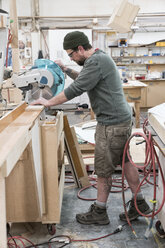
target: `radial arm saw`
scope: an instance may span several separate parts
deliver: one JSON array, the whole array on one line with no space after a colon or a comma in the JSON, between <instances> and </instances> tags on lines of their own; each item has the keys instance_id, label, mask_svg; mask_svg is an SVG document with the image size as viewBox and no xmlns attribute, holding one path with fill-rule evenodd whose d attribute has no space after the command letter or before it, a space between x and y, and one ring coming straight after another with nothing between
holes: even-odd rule
<instances>
[{"instance_id":1,"label":"radial arm saw","mask_svg":"<svg viewBox=\"0 0 165 248\"><path fill-rule=\"evenodd\" d=\"M39 59L35 60L34 66L27 71L17 74L13 74L12 79L12 81L15 86L23 91L24 98L26 102L30 103L32 101L39 98L39 97L43 97L47 99L49 99L58 94L63 90L65 82L64 75L62 71L58 65L52 61L51 60L43 59Z\"/></svg>"}]
</instances>

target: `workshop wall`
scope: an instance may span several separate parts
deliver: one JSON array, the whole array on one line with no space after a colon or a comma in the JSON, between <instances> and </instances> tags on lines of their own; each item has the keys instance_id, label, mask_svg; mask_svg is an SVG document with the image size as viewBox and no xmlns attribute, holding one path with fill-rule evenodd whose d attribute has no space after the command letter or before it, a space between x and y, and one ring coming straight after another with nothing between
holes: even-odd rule
<instances>
[{"instance_id":1,"label":"workshop wall","mask_svg":"<svg viewBox=\"0 0 165 248\"><path fill-rule=\"evenodd\" d=\"M63 0L59 1L45 0L16 0L18 21L19 25L19 48L20 50L21 68L30 68L38 57L39 51L42 51L44 59L45 58L53 60L57 58L64 59L64 61L67 65L75 67L75 65L71 64L68 57L65 57L64 52L61 48L59 50L59 43L62 47L62 42L59 35L57 39L51 35L57 31L68 30L68 32L73 29L84 30L91 30L92 40L94 49L98 47L111 55L111 49L109 48L113 42L117 42L118 39L122 38L121 34L116 33L109 27L107 25L109 18L112 14L116 6L120 5L120 0L113 1L111 0ZM157 4L155 4L155 0L129 0L130 3L141 6L138 15L138 17L135 23L135 29L132 29L131 36L129 38L133 45L140 44L141 40L147 44L148 42L147 35L149 34L150 44L152 37L154 43L156 38L156 40L161 40L165 33L165 19L164 15L165 11L165 0L157 0ZM10 0L0 0L0 8L10 12ZM79 101L82 102L88 98L83 96ZM66 80L66 86L70 83L68 77Z\"/></svg>"},{"instance_id":2,"label":"workshop wall","mask_svg":"<svg viewBox=\"0 0 165 248\"><path fill-rule=\"evenodd\" d=\"M41 7L40 12L41 10L41 15L50 15L65 16L65 15L69 16L86 15L86 16L91 15L103 15L107 14L107 15L111 14L115 6L120 3L120 0L114 0L116 1L108 0L101 0L103 1L97 0L83 0L85 1L77 0L69 0L53 1L49 0L45 1L46 0L40 0ZM164 0L159 0L156 5L154 0L130 0L131 3L139 5L141 8L140 13L151 12L160 12L165 11L165 5ZM51 9L48 10L47 6L51 6Z\"/></svg>"},{"instance_id":3,"label":"workshop wall","mask_svg":"<svg viewBox=\"0 0 165 248\"><path fill-rule=\"evenodd\" d=\"M59 1L45 0L39 0L40 12L40 16L77 16L86 15L84 16L93 15L107 15L111 14L116 5L120 3L120 0L114 0L116 1L108 0L101 0L103 1L97 0L63 0ZM139 13L147 13L164 12L165 10L165 1L163 0L157 0L156 4L155 5L155 0L129 0L131 4L132 3L140 6L140 10ZM21 16L28 16L32 15L31 8L33 0L17 0L18 15ZM0 2L1 4L0 8L1 7L6 10L9 10L9 1L11 0L1 0Z\"/></svg>"}]
</instances>

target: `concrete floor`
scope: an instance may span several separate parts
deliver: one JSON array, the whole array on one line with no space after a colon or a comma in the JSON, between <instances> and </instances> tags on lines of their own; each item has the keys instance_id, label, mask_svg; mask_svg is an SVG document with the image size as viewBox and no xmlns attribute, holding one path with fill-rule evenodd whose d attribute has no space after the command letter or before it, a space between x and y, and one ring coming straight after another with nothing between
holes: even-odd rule
<instances>
[{"instance_id":1,"label":"concrete floor","mask_svg":"<svg viewBox=\"0 0 165 248\"><path fill-rule=\"evenodd\" d=\"M124 222L120 221L118 216L123 210L122 196L121 193L111 193L107 204L108 208L107 210L110 220L110 224L105 226L89 225L91 226L82 225L78 223L75 218L76 213L85 212L89 208L93 201L85 201L78 198L77 195L79 190L73 185L66 183L64 191L63 204L61 214L61 223L56 225L56 236L61 235L65 235L69 237L74 240L87 240L96 239L111 233L120 225L126 224ZM162 239L157 236L155 228L155 222L158 221L156 217L154 221L153 227L149 233L148 239L144 236L146 231L148 227L148 222L151 220L144 217L140 217L137 220L132 222L132 225L136 233L137 237L132 233L131 228L127 225L124 226L122 231L116 234L96 241L74 242L66 246L69 248L75 247L82 248L128 248L157 248L155 247L161 248L165 247L165 239ZM33 223L27 224L21 223L23 224L13 224L11 228L11 235L21 235L29 239L35 244L45 242L49 240L52 236L48 234L46 225L42 225L41 223ZM143 188L143 193L148 203L152 196L153 191L151 185L144 185ZM92 187L81 193L81 197L90 198L96 198L96 189ZM125 194L128 201L131 196L130 190L127 190ZM58 244L51 244L51 248L57 247L61 247L63 243ZM49 246L45 244L38 247L45 248ZM113 176L118 177L121 176L119 172Z\"/></svg>"},{"instance_id":2,"label":"concrete floor","mask_svg":"<svg viewBox=\"0 0 165 248\"><path fill-rule=\"evenodd\" d=\"M63 201L61 215L61 223L56 225L56 235L65 235L69 236L72 240L91 240L93 241L77 242L73 242L65 246L69 248L75 247L84 248L131 248L157 248L165 248L165 240L157 236L155 228L155 224L158 218L155 218L153 226L151 230L147 239L144 236L147 229L150 219L144 218L146 217L141 217L137 220L132 222L132 225L137 235L137 237L132 233L131 228L127 225L124 226L122 232L94 241L93 240L111 233L120 225L124 225L124 222L120 221L118 217L119 213L123 211L122 194L120 193L111 193L109 197L107 205L109 209L107 209L110 220L110 225L102 226L92 225L89 226L78 224L75 218L76 213L85 212L94 201L85 201L78 198L77 195L79 189L76 188L74 184L69 183L65 183ZM47 226L40 223L24 223L20 224L12 224L10 231L11 235L20 235L20 234L29 239L35 244L45 242L49 240L52 236L48 234ZM143 185L143 193L148 203L151 198L152 200L153 188L151 185ZM83 191L81 195L86 198L96 198L96 189L92 187L84 191ZM71 116L71 113L68 117L71 125L75 122L74 118L77 120L82 117L75 115ZM126 200L129 200L131 196L130 190L128 189L125 194L126 196ZM64 243L56 244L52 244L49 247L63 247ZM114 177L121 177L120 171L115 173ZM45 245L36 246L36 247L45 248L49 246L45 244ZM140 114L142 115L141 123L146 115L145 113Z\"/></svg>"}]
</instances>

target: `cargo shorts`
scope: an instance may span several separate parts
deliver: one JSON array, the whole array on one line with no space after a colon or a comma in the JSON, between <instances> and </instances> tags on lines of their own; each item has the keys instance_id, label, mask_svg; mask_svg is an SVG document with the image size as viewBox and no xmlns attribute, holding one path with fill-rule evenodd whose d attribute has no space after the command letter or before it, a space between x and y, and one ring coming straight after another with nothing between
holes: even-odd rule
<instances>
[{"instance_id":1,"label":"cargo shorts","mask_svg":"<svg viewBox=\"0 0 165 248\"><path fill-rule=\"evenodd\" d=\"M122 160L124 149L126 142L130 136L132 131L132 121L131 121L116 125L112 125L106 126L98 123L96 127L95 140L96 145L95 146L95 158L94 162L95 172L97 176L102 177L107 177L111 176L112 173L114 173L116 166L122 164ZM125 162L129 161L128 160L128 158L126 154Z\"/></svg>"}]
</instances>

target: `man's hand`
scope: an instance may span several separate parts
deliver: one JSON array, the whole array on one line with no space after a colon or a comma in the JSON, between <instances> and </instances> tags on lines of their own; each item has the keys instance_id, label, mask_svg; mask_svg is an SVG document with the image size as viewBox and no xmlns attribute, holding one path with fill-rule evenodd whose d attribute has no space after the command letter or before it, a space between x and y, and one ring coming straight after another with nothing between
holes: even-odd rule
<instances>
[{"instance_id":1,"label":"man's hand","mask_svg":"<svg viewBox=\"0 0 165 248\"><path fill-rule=\"evenodd\" d=\"M30 103L30 105L42 105L46 107L50 106L49 105L48 102L50 102L46 99L41 97L41 98L38 99Z\"/></svg>"},{"instance_id":2,"label":"man's hand","mask_svg":"<svg viewBox=\"0 0 165 248\"><path fill-rule=\"evenodd\" d=\"M40 98L32 102L31 105L42 105L46 107L54 106L60 104L64 103L64 102L68 101L68 100L65 95L63 90L62 92L48 100L44 98L40 97Z\"/></svg>"},{"instance_id":3,"label":"man's hand","mask_svg":"<svg viewBox=\"0 0 165 248\"><path fill-rule=\"evenodd\" d=\"M64 64L63 64L61 60L55 60L54 62L60 67L63 72L65 72L66 68Z\"/></svg>"}]
</instances>

